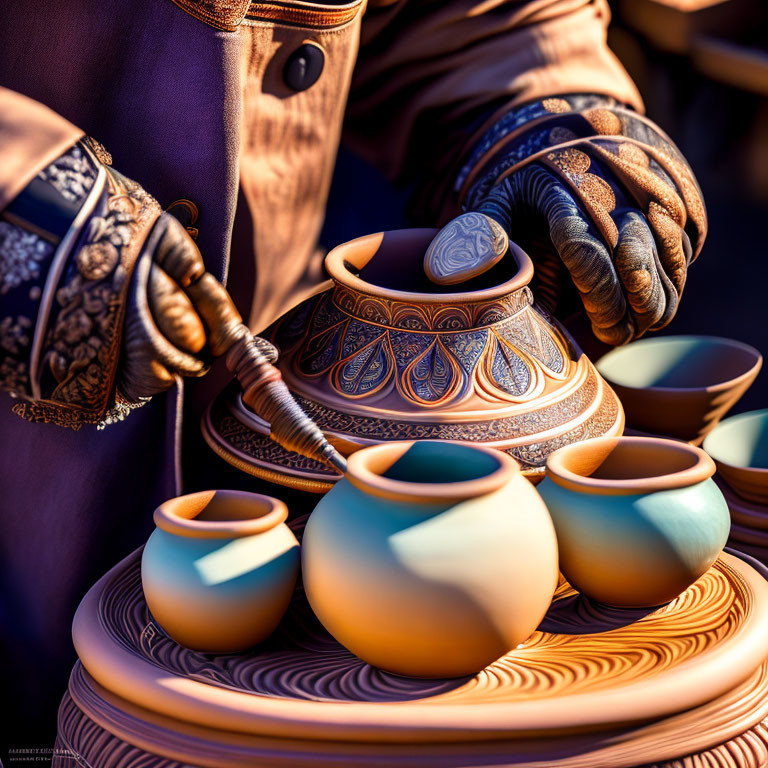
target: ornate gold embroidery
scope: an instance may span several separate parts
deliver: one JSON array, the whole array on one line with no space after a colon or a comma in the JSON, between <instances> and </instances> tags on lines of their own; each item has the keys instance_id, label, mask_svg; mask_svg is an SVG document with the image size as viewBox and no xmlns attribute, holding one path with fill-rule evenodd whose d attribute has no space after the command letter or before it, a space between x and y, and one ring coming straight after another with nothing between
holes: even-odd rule
<instances>
[{"instance_id":1,"label":"ornate gold embroidery","mask_svg":"<svg viewBox=\"0 0 768 768\"><path fill-rule=\"evenodd\" d=\"M41 354L41 388L47 399L16 403L14 412L30 421L43 421L76 428L82 423L99 423L104 420L111 402L118 358L125 297L132 267L146 231L161 211L156 201L139 186L117 174L109 173L109 189L98 212L92 216L86 230L84 242L73 258L73 265L65 270L62 284L55 293L55 304Z\"/></svg>"},{"instance_id":2,"label":"ornate gold embroidery","mask_svg":"<svg viewBox=\"0 0 768 768\"><path fill-rule=\"evenodd\" d=\"M111 166L112 164L112 158L111 153L108 152L102 144L92 137L87 136L82 139L82 141L93 153L98 160L104 165Z\"/></svg>"},{"instance_id":3,"label":"ornate gold embroidery","mask_svg":"<svg viewBox=\"0 0 768 768\"><path fill-rule=\"evenodd\" d=\"M565 113L571 111L571 108L569 104L565 99L553 97L554 98L547 98L542 101L542 105L546 112L558 114Z\"/></svg>"},{"instance_id":4,"label":"ornate gold embroidery","mask_svg":"<svg viewBox=\"0 0 768 768\"><path fill-rule=\"evenodd\" d=\"M617 135L621 133L622 126L621 121L617 115L609 109L599 108L584 111L584 117L598 134L605 135Z\"/></svg>"}]
</instances>

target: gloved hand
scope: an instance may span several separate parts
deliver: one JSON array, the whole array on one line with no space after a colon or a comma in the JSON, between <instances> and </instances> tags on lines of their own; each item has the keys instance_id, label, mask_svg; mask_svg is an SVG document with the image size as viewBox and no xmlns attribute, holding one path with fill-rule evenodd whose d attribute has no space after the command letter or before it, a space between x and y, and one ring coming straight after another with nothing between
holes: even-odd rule
<instances>
[{"instance_id":1,"label":"gloved hand","mask_svg":"<svg viewBox=\"0 0 768 768\"><path fill-rule=\"evenodd\" d=\"M536 268L536 297L548 310L556 312L570 275L597 338L614 346L665 326L674 317L686 278L688 265L697 257L706 234L706 214L701 193L692 171L674 144L653 123L604 96L553 97L506 112L480 139L460 173L456 185L466 213L449 222L437 235L425 257L425 272L435 283L457 283L486 271L504 256L508 236L530 252ZM534 244L548 241L552 246L537 252Z\"/></svg>"},{"instance_id":2,"label":"gloved hand","mask_svg":"<svg viewBox=\"0 0 768 768\"><path fill-rule=\"evenodd\" d=\"M117 395L127 403L134 405L172 386L176 376L200 376L207 371L205 351L207 339L206 328L185 289L206 272L201 254L185 228L175 217L166 212L160 215L145 242L134 269L127 303L122 351L117 383Z\"/></svg>"},{"instance_id":3,"label":"gloved hand","mask_svg":"<svg viewBox=\"0 0 768 768\"><path fill-rule=\"evenodd\" d=\"M200 253L184 226L172 214L162 212L155 200L138 185L112 169L88 142L79 142L39 174L0 215L0 335L0 385L19 400L13 409L24 418L78 428L84 423L107 424L124 417L129 410L171 386L178 376L201 376L212 358L224 353L237 338L250 336L224 287L206 270ZM274 348L259 339L258 350L268 362L274 359Z\"/></svg>"}]
</instances>

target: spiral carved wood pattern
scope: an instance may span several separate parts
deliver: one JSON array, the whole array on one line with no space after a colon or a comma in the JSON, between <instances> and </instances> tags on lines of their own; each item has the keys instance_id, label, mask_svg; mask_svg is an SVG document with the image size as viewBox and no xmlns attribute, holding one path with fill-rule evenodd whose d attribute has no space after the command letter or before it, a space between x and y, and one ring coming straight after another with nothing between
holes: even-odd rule
<instances>
[{"instance_id":1,"label":"spiral carved wood pattern","mask_svg":"<svg viewBox=\"0 0 768 768\"><path fill-rule=\"evenodd\" d=\"M286 620L268 642L240 655L210 655L190 651L175 644L152 622L141 594L139 550L106 575L87 595L75 620L74 635L82 663L75 666L59 715L58 747L74 751L93 768L168 768L185 765L231 768L247 764L303 768L380 765L404 768L450 768L507 765L519 768L627 768L645 766L660 768L758 768L768 756L768 662L764 658L764 638L768 633L768 590L759 567L727 554L695 585L662 609L627 611L590 603L561 580L548 616L528 642L475 677L455 680L414 680L381 673L347 653L323 630L309 610L300 586ZM553 712L565 701L570 713L583 692L602 701L599 717L585 725L552 724ZM655 702L677 696L671 676L693 663L694 676L684 688L699 688L696 700L679 700L662 712ZM637 681L649 681L653 711L637 712ZM159 706L158 695L170 687L188 697L171 708ZM307 516L289 523L299 538ZM214 703L214 709L185 706L187 701ZM532 721L526 716L534 706L541 713ZM138 697L136 681L149 694ZM719 677L719 689L709 683ZM723 677L723 660L730 672Z\"/></svg>"},{"instance_id":2,"label":"spiral carved wood pattern","mask_svg":"<svg viewBox=\"0 0 768 768\"><path fill-rule=\"evenodd\" d=\"M723 644L739 632L750 609L750 592L739 573L722 560L675 601L655 611L629 611L601 606L581 597L564 581L559 586L552 606L537 632L520 647L472 678L445 680L403 679L368 666L347 651L328 635L310 611L300 588L285 620L272 638L253 652L236 655L209 655L183 648L168 638L149 616L142 594L138 554L128 567L117 574L101 600L99 620L104 631L131 653L168 672L210 684L264 696L315 701L360 701L397 702L416 701L437 705L475 702L507 702L556 697L567 694L604 690L661 674L702 653Z\"/></svg>"},{"instance_id":3,"label":"spiral carved wood pattern","mask_svg":"<svg viewBox=\"0 0 768 768\"><path fill-rule=\"evenodd\" d=\"M768 762L768 725L761 721L728 738L707 748L690 752L692 732L700 735L710 729L717 732L717 716L711 710L727 711L726 717L741 719L747 713L752 714L754 693L765 695L764 688L751 682L704 708L615 739L607 754L597 741L563 739L565 743L549 742L547 753L537 755L535 745L500 743L489 745L437 745L416 751L412 745L379 745L356 751L348 745L310 743L304 751L296 744L283 745L282 752L279 743L230 744L225 734L190 732L187 728L178 734L154 722L142 720L133 713L123 712L98 696L82 666L76 665L70 683L70 692L64 696L59 712L56 752L51 768L70 768L73 754L91 768L181 768L189 765L189 755L194 754L195 764L220 768L255 764L299 768L326 766L396 766L403 768L486 766L490 763L527 768L579 768L640 766L644 758L660 751L675 752L682 757L643 762L644 768L763 768ZM155 753L151 741L160 744L165 756ZM741 706L728 706L736 699Z\"/></svg>"}]
</instances>

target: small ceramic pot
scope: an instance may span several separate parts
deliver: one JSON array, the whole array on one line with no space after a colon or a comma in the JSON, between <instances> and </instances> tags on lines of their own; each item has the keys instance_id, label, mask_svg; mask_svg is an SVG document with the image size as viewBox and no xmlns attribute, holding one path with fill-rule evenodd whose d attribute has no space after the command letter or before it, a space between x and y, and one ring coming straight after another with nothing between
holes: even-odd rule
<instances>
[{"instance_id":1,"label":"small ceramic pot","mask_svg":"<svg viewBox=\"0 0 768 768\"><path fill-rule=\"evenodd\" d=\"M238 652L263 640L277 627L289 604L297 577L300 557L298 541L286 525L287 507L280 501L263 495L232 491L206 491L172 499L159 506L154 515L156 529L149 537L142 556L142 580L145 597L152 616L174 640L192 649L213 652Z\"/></svg>"},{"instance_id":2,"label":"small ceramic pot","mask_svg":"<svg viewBox=\"0 0 768 768\"><path fill-rule=\"evenodd\" d=\"M350 455L347 475L321 500L308 520L302 544L303 583L311 606L330 634L357 656L375 666L398 674L420 677L452 677L475 673L520 644L535 630L549 606L558 581L557 546L551 519L535 488L523 477L514 459L496 450L447 441L387 442Z\"/></svg>"},{"instance_id":3,"label":"small ceramic pot","mask_svg":"<svg viewBox=\"0 0 768 768\"><path fill-rule=\"evenodd\" d=\"M747 344L723 338L700 336L669 336L641 340L613 350L599 360L596 367L618 395L624 408L627 426L642 433L672 437L698 445L752 384L762 365L762 357L758 351Z\"/></svg>"},{"instance_id":4,"label":"small ceramic pot","mask_svg":"<svg viewBox=\"0 0 768 768\"><path fill-rule=\"evenodd\" d=\"M551 455L547 462L547 476L539 487L556 527L560 555L560 568L566 578L581 593L597 601L615 606L646 607L658 605L673 599L691 585L712 565L728 539L730 521L727 504L712 477L716 466L703 450L685 443L657 438L624 437L594 439L564 447Z\"/></svg>"},{"instance_id":5,"label":"small ceramic pot","mask_svg":"<svg viewBox=\"0 0 768 768\"><path fill-rule=\"evenodd\" d=\"M720 475L738 494L744 498L762 505L768 505L768 409L738 415L728 419L718 426L705 440L704 448L715 461Z\"/></svg>"}]
</instances>

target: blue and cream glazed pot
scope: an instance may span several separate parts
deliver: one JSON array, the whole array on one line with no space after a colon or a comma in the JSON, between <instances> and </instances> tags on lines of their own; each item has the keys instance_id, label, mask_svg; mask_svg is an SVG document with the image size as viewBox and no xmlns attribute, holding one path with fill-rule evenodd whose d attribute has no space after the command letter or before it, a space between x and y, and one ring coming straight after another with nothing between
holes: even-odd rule
<instances>
[{"instance_id":1,"label":"blue and cream glazed pot","mask_svg":"<svg viewBox=\"0 0 768 768\"><path fill-rule=\"evenodd\" d=\"M523 477L515 461L500 451L447 441L387 442L355 452L350 458L346 476L320 501L307 522L302 541L302 574L307 600L322 623L338 641L366 662L397 674L420 677L451 677L475 674L526 640L540 623L550 605L558 580L557 545L552 521L536 489Z\"/></svg>"},{"instance_id":2,"label":"blue and cream glazed pot","mask_svg":"<svg viewBox=\"0 0 768 768\"><path fill-rule=\"evenodd\" d=\"M561 571L574 588L594 600L615 606L648 607L671 601L697 580L715 562L729 535L730 517L726 501L712 478L716 465L702 449L681 442L659 438L625 437L593 439L559 449L547 459L547 478L537 487L549 510L557 532Z\"/></svg>"},{"instance_id":3,"label":"blue and cream glazed pot","mask_svg":"<svg viewBox=\"0 0 768 768\"><path fill-rule=\"evenodd\" d=\"M536 303L528 285L534 273L530 258L511 242L507 256L491 271L462 285L461 293L429 282L423 271L424 253L437 230L416 229L377 233L340 245L327 255L325 265L331 279L316 294L279 320L268 334L281 352L279 364L284 379L304 410L344 454L381 442L418 439L471 441L504 451L518 462L526 476L535 482L543 478L546 456L557 448L589 437L622 434L624 419L620 402L564 329ZM208 444L225 460L251 474L310 491L325 491L341 477L332 468L286 451L269 440L269 426L244 406L236 384L220 395L202 421Z\"/></svg>"},{"instance_id":4,"label":"blue and cream glazed pot","mask_svg":"<svg viewBox=\"0 0 768 768\"><path fill-rule=\"evenodd\" d=\"M148 607L154 619L170 637L185 647L208 652L238 652L249 648L265 639L278 625L290 603L299 569L299 542L286 524L288 509L282 501L263 495L237 491L217 490L194 493L168 500L158 507L154 515L156 527L144 547L141 568L143 589Z\"/></svg>"}]
</instances>

